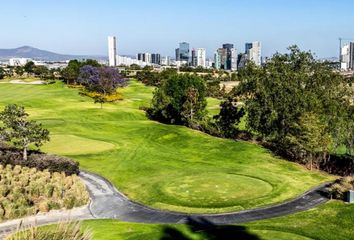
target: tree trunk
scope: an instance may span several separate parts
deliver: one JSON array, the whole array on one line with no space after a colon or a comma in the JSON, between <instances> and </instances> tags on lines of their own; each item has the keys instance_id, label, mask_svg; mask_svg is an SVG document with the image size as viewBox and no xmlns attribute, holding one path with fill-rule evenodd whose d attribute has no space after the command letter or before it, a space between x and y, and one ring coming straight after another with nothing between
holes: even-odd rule
<instances>
[{"instance_id":1,"label":"tree trunk","mask_svg":"<svg viewBox=\"0 0 354 240\"><path fill-rule=\"evenodd\" d=\"M23 160L26 161L27 161L27 147L24 147L23 152Z\"/></svg>"}]
</instances>

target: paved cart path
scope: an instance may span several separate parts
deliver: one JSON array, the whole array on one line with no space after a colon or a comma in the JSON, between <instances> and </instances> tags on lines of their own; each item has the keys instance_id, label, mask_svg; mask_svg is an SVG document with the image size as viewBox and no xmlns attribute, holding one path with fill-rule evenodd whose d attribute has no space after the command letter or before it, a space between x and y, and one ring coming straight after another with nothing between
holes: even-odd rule
<instances>
[{"instance_id":1,"label":"paved cart path","mask_svg":"<svg viewBox=\"0 0 354 240\"><path fill-rule=\"evenodd\" d=\"M233 213L217 214L189 214L166 211L150 208L132 201L114 187L109 181L98 175L81 170L80 177L86 185L90 195L91 201L89 205L68 211L55 211L45 214L7 221L0 224L0 238L12 231L16 230L20 222L23 226L42 225L68 220L103 219L115 219L128 222L151 223L184 223L191 219L205 221L218 225L225 224L242 223L286 215L310 209L325 203L329 200L325 195L326 184L319 186L292 200L272 206L237 212Z\"/></svg>"}]
</instances>

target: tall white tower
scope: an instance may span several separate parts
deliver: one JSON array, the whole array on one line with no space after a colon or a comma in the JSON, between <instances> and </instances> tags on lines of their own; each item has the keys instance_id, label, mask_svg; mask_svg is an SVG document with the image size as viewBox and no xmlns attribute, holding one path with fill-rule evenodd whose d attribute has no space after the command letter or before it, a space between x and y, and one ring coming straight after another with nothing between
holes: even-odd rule
<instances>
[{"instance_id":1,"label":"tall white tower","mask_svg":"<svg viewBox=\"0 0 354 240\"><path fill-rule=\"evenodd\" d=\"M206 66L206 49L204 48L197 48L196 51L196 61L197 59L196 64L198 66L200 66L205 68Z\"/></svg>"},{"instance_id":2,"label":"tall white tower","mask_svg":"<svg viewBox=\"0 0 354 240\"><path fill-rule=\"evenodd\" d=\"M109 36L108 39L108 48L109 66L113 67L116 66L117 66L117 56L116 41L116 37L114 36Z\"/></svg>"},{"instance_id":3,"label":"tall white tower","mask_svg":"<svg viewBox=\"0 0 354 240\"><path fill-rule=\"evenodd\" d=\"M253 48L249 49L248 55L249 60L254 62L256 65L260 66L261 64L261 43L257 41L252 43L252 47Z\"/></svg>"}]
</instances>

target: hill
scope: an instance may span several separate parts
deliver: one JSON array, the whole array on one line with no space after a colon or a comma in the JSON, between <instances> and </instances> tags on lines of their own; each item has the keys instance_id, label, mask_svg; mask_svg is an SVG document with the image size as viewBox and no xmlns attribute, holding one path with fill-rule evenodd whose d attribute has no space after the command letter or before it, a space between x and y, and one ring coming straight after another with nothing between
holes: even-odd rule
<instances>
[{"instance_id":1,"label":"hill","mask_svg":"<svg viewBox=\"0 0 354 240\"><path fill-rule=\"evenodd\" d=\"M22 47L11 49L0 49L0 59L5 60L7 60L11 58L30 58L35 60L46 61L62 61L76 59L105 59L105 57L101 56L76 55L72 55L60 54L36 48L29 46L22 46Z\"/></svg>"}]
</instances>

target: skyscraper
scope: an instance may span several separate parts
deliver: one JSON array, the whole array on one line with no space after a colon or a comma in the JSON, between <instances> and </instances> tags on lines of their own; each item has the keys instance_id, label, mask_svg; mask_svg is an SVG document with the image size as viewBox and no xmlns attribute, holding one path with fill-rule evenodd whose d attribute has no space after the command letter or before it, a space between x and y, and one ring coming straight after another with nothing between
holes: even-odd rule
<instances>
[{"instance_id":1,"label":"skyscraper","mask_svg":"<svg viewBox=\"0 0 354 240\"><path fill-rule=\"evenodd\" d=\"M341 54L341 69L346 71L347 70L353 70L354 68L354 42L350 42L342 47Z\"/></svg>"},{"instance_id":2,"label":"skyscraper","mask_svg":"<svg viewBox=\"0 0 354 240\"><path fill-rule=\"evenodd\" d=\"M215 68L217 69L221 69L235 71L237 70L237 50L235 49L233 44L223 44L223 47L218 49L216 52L215 57Z\"/></svg>"},{"instance_id":3,"label":"skyscraper","mask_svg":"<svg viewBox=\"0 0 354 240\"><path fill-rule=\"evenodd\" d=\"M160 65L161 63L161 55L156 53L155 54L151 54L151 63Z\"/></svg>"},{"instance_id":4,"label":"skyscraper","mask_svg":"<svg viewBox=\"0 0 354 240\"><path fill-rule=\"evenodd\" d=\"M200 48L196 49L196 66L199 66L205 68L206 66L206 49L204 48Z\"/></svg>"},{"instance_id":5,"label":"skyscraper","mask_svg":"<svg viewBox=\"0 0 354 240\"><path fill-rule=\"evenodd\" d=\"M257 41L256 41L252 43L246 43L246 52L248 59L248 60L253 62L257 65L260 66L261 64L261 43Z\"/></svg>"},{"instance_id":6,"label":"skyscraper","mask_svg":"<svg viewBox=\"0 0 354 240\"><path fill-rule=\"evenodd\" d=\"M116 66L117 66L117 56L116 41L116 37L114 36L109 36L108 39L108 48L109 66L113 67Z\"/></svg>"},{"instance_id":7,"label":"skyscraper","mask_svg":"<svg viewBox=\"0 0 354 240\"><path fill-rule=\"evenodd\" d=\"M179 48L176 49L176 61L184 61L189 62L190 53L189 44L190 43L184 42L183 42L179 44Z\"/></svg>"}]
</instances>

